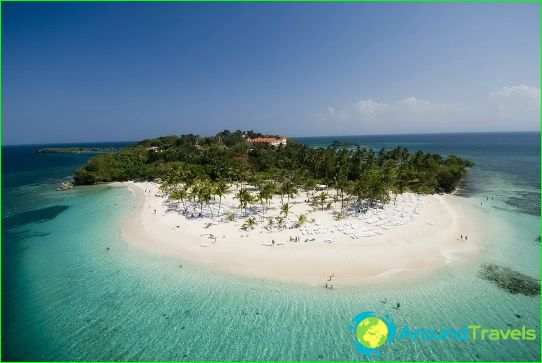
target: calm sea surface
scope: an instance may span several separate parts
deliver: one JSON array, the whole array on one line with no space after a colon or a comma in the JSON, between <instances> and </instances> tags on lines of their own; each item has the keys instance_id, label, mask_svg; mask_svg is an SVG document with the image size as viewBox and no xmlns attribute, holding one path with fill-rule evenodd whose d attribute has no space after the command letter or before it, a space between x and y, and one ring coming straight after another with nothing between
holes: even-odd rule
<instances>
[{"instance_id":1,"label":"calm sea surface","mask_svg":"<svg viewBox=\"0 0 542 363\"><path fill-rule=\"evenodd\" d=\"M337 360L349 361L370 360L534 360L540 359L540 298L511 294L478 277L478 266L448 267L423 280L397 284L388 281L361 288L326 289L227 276L194 266L178 258L157 257L135 250L120 238L122 218L134 209L135 197L128 189L105 186L78 187L67 192L55 192L59 183L70 179L74 170L92 155L36 154L35 145L2 147L2 355L4 360ZM485 246L480 260L511 268L536 278L540 276L540 135L536 133L462 134L299 138L295 140L313 146L326 146L334 140L346 141L377 149L400 146L444 155L455 154L476 162L459 194L460 201L479 222ZM365 310L391 314L397 325L408 324L411 328L456 329L472 324L501 329L525 327L538 330L535 341L498 341L454 342L400 341L386 347L381 357L368 358L358 353L352 343L353 336L347 329L350 319ZM380 302L383 298L402 303L398 311ZM91 144L100 147L122 144Z\"/></svg>"}]
</instances>

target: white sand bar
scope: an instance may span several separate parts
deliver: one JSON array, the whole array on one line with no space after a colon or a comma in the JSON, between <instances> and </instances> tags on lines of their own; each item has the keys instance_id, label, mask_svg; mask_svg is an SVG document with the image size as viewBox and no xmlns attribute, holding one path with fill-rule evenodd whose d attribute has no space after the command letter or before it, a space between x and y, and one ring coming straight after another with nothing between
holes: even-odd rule
<instances>
[{"instance_id":1,"label":"white sand bar","mask_svg":"<svg viewBox=\"0 0 542 363\"><path fill-rule=\"evenodd\" d=\"M395 279L423 275L452 264L472 260L480 248L474 222L464 213L454 195L435 195L421 196L408 193L399 196L381 209L376 208L360 214L358 210L350 210L347 217L337 222L332 210L321 211L305 202L306 194L302 192L288 203L293 207L283 229L267 228L267 220L280 216L280 196L275 196L268 211L264 215L258 203L245 216L238 208L238 201L232 197L236 187L232 186L232 193L222 198L221 212L218 217L218 198L203 209L203 216L199 217L199 205L191 204L187 215L183 215L183 203L169 201L161 193L158 184L149 182L143 183L115 183L131 189L140 196L135 212L126 219L123 226L123 238L129 243L153 253L175 256L225 272L251 277L290 281L315 285L324 285L330 274L335 274L331 282L335 287L372 282L376 280L390 278ZM258 223L253 230L244 231L240 228L248 216L254 217ZM299 213L307 213L309 222L300 227L294 226ZM240 218L230 223L224 219L227 212L233 212ZM333 203L333 209L338 210L341 203ZM468 236L468 241L461 240L459 235ZM300 242L290 241L297 236Z\"/></svg>"}]
</instances>

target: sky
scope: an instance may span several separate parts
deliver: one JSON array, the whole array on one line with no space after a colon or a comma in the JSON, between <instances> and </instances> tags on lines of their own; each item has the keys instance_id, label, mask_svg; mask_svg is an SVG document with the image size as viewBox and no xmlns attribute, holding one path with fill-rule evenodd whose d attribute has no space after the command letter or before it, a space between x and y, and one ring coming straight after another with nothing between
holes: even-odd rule
<instances>
[{"instance_id":1,"label":"sky","mask_svg":"<svg viewBox=\"0 0 542 363\"><path fill-rule=\"evenodd\" d=\"M2 144L10 144L103 141L131 141L166 135L192 133L208 136L224 129L241 129L288 136L306 136L540 130L540 11L538 3L230 3L11 3L2 2Z\"/></svg>"}]
</instances>

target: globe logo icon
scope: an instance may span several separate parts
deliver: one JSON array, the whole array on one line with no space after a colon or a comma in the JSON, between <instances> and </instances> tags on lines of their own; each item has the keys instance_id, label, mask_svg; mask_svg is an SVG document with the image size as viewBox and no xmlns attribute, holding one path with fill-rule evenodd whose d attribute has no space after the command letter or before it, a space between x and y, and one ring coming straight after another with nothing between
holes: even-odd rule
<instances>
[{"instance_id":1,"label":"globe logo icon","mask_svg":"<svg viewBox=\"0 0 542 363\"><path fill-rule=\"evenodd\" d=\"M382 348L387 344L392 342L394 338L396 329L393 321L387 314L379 318L374 312L369 311L358 314L352 321L348 329L356 335L353 341L354 345L359 352L368 356L379 355Z\"/></svg>"},{"instance_id":2,"label":"globe logo icon","mask_svg":"<svg viewBox=\"0 0 542 363\"><path fill-rule=\"evenodd\" d=\"M365 347L370 349L374 349L380 347L385 344L388 336L388 328L386 324L380 319L376 317L369 317L362 320L359 324L356 330L356 335L359 342Z\"/></svg>"}]
</instances>

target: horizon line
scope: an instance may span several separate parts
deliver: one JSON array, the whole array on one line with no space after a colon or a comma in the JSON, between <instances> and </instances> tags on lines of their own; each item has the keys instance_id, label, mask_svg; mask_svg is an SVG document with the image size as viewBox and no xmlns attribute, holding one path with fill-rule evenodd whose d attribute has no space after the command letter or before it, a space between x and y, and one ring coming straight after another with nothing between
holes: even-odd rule
<instances>
[{"instance_id":1,"label":"horizon line","mask_svg":"<svg viewBox=\"0 0 542 363\"><path fill-rule=\"evenodd\" d=\"M424 132L402 133L363 134L331 135L303 136L283 136L291 139L306 138L316 138L349 137L361 137L384 136L398 136L421 135L437 135L470 134L502 134L525 133L540 133L540 130L515 130L513 131L461 131L439 132ZM45 145L55 145L64 144L68 145L83 144L116 143L136 143L143 140L150 140L170 136L179 136L188 135L189 133L183 134L169 134L156 137L144 138L137 140L119 140L97 141L80 141L68 142L64 141L40 143L22 143L6 144L2 142L0 146L22 146ZM201 137L211 137L217 135L206 135L192 134ZM220 132L225 130L221 130L216 133Z\"/></svg>"}]
</instances>

